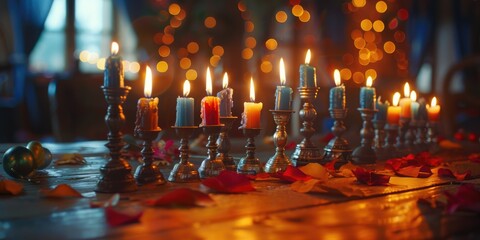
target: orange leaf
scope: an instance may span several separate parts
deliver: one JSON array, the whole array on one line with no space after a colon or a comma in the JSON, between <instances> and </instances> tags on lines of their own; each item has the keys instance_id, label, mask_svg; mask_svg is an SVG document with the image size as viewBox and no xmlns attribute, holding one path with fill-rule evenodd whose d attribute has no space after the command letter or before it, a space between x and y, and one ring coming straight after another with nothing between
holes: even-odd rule
<instances>
[{"instance_id":1,"label":"orange leaf","mask_svg":"<svg viewBox=\"0 0 480 240\"><path fill-rule=\"evenodd\" d=\"M42 193L44 197L51 198L71 198L69 197L76 198L81 198L83 197L77 190L73 189L70 185L66 184L60 184L53 189L41 190L41 194Z\"/></svg>"},{"instance_id":2,"label":"orange leaf","mask_svg":"<svg viewBox=\"0 0 480 240\"><path fill-rule=\"evenodd\" d=\"M23 190L23 185L21 184L10 180L4 179L5 180L0 180L0 194L6 194L15 195L19 195Z\"/></svg>"}]
</instances>

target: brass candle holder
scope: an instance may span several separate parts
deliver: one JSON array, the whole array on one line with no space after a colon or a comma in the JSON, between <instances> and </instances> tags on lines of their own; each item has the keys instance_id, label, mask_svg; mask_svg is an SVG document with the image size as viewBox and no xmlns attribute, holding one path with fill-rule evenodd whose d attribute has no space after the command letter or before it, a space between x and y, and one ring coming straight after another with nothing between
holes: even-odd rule
<instances>
[{"instance_id":1,"label":"brass candle holder","mask_svg":"<svg viewBox=\"0 0 480 240\"><path fill-rule=\"evenodd\" d=\"M196 182L200 181L199 173L194 164L189 161L190 154L189 149L189 138L192 134L199 127L195 126L172 126L176 133L180 138L180 143L179 152L180 150L179 158L179 162L175 164L168 177L168 181L173 182L183 183L188 182Z\"/></svg>"},{"instance_id":2,"label":"brass candle holder","mask_svg":"<svg viewBox=\"0 0 480 240\"><path fill-rule=\"evenodd\" d=\"M374 143L373 147L377 156L377 159L381 160L385 160L387 157L387 152L386 152L384 147L386 143L385 142L386 135L385 130L385 121L379 120L373 120L374 130L375 128L375 134Z\"/></svg>"},{"instance_id":3,"label":"brass candle holder","mask_svg":"<svg viewBox=\"0 0 480 240\"><path fill-rule=\"evenodd\" d=\"M338 167L349 162L351 159L351 155L352 151L347 140L343 136L346 129L343 119L344 120L347 114L347 109L329 109L330 115L334 120L334 124L331 129L334 136L324 148L324 155L322 161L323 164L336 160L335 167Z\"/></svg>"},{"instance_id":4,"label":"brass candle holder","mask_svg":"<svg viewBox=\"0 0 480 240\"><path fill-rule=\"evenodd\" d=\"M100 168L100 178L97 184L95 191L98 192L112 193L136 191L138 188L133 177L130 164L124 159L120 157L120 151L125 144L122 140L122 135L121 130L125 122L125 117L122 106L131 88L127 86L119 88L110 88L102 86L106 101L108 105L107 113L105 117L105 122L108 128L108 142L105 146L109 149L109 160L104 166Z\"/></svg>"},{"instance_id":5,"label":"brass candle holder","mask_svg":"<svg viewBox=\"0 0 480 240\"><path fill-rule=\"evenodd\" d=\"M224 164L226 169L229 170L235 171L236 169L236 165L234 160L232 156L229 155L229 153L231 145L229 137L229 132L232 127L233 123L237 118L236 116L232 116L228 117L220 117L220 123L225 125L221 129L219 136L217 140L218 147L217 152L218 150L217 158L221 159L221 160Z\"/></svg>"},{"instance_id":6,"label":"brass candle holder","mask_svg":"<svg viewBox=\"0 0 480 240\"><path fill-rule=\"evenodd\" d=\"M216 176L223 170L225 170L225 166L222 160L216 157L218 145L217 145L216 141L221 129L225 125L220 124L218 125L205 125L201 127L206 135L208 135L208 142L206 146L208 150L208 157L202 161L200 168L198 170L200 178L206 178Z\"/></svg>"},{"instance_id":7,"label":"brass candle holder","mask_svg":"<svg viewBox=\"0 0 480 240\"><path fill-rule=\"evenodd\" d=\"M419 152L427 151L428 150L427 137L427 125L425 120L417 120L416 123L416 138L414 143L417 150Z\"/></svg>"},{"instance_id":8,"label":"brass candle holder","mask_svg":"<svg viewBox=\"0 0 480 240\"><path fill-rule=\"evenodd\" d=\"M320 149L313 144L310 139L315 132L315 130L313 127L313 122L317 115L317 113L312 102L316 98L319 87L299 87L298 89L303 105L302 109L300 109L299 114L300 118L303 122L303 128L300 129L301 133L304 137L302 141L297 145L295 150L291 157L292 162L294 166L302 166L311 163L318 162L322 159L322 155Z\"/></svg>"},{"instance_id":9,"label":"brass candle holder","mask_svg":"<svg viewBox=\"0 0 480 240\"><path fill-rule=\"evenodd\" d=\"M359 108L357 109L361 114L363 121L363 127L360 132L361 137L362 137L361 141L361 145L355 149L352 153L352 159L355 163L360 164L371 164L375 163L377 159L376 154L372 147L373 141L374 135L375 137L372 121L375 112L379 111L375 109Z\"/></svg>"},{"instance_id":10,"label":"brass candle holder","mask_svg":"<svg viewBox=\"0 0 480 240\"><path fill-rule=\"evenodd\" d=\"M427 126L428 128L428 147L430 152L436 152L440 150L440 148L438 142L438 123L436 122L428 122Z\"/></svg>"},{"instance_id":11,"label":"brass candle holder","mask_svg":"<svg viewBox=\"0 0 480 240\"><path fill-rule=\"evenodd\" d=\"M259 159L255 157L255 151L256 147L254 138L260 133L261 129L259 128L241 128L243 133L247 138L247 144L245 145L246 151L246 156L240 159L237 168L237 172L241 174L249 174L254 175L262 172L262 168Z\"/></svg>"},{"instance_id":12,"label":"brass candle holder","mask_svg":"<svg viewBox=\"0 0 480 240\"><path fill-rule=\"evenodd\" d=\"M153 155L154 153L152 147L152 142L158 135L161 130L160 128L156 130L139 130L135 132L135 136L143 140L143 147L141 152L143 163L137 167L134 175L136 180L137 184L141 185L150 184L148 183L162 184L166 183L165 179L157 166L153 164Z\"/></svg>"},{"instance_id":13,"label":"brass candle holder","mask_svg":"<svg viewBox=\"0 0 480 240\"><path fill-rule=\"evenodd\" d=\"M385 154L386 152L385 158L387 159L391 158L395 158L399 156L397 149L395 145L398 133L398 125L394 124L387 124L385 128L386 130L386 142L384 148Z\"/></svg>"},{"instance_id":14,"label":"brass candle holder","mask_svg":"<svg viewBox=\"0 0 480 240\"><path fill-rule=\"evenodd\" d=\"M271 157L267 162L265 168L265 172L270 173L282 172L285 171L288 165L292 165L290 159L286 156L285 151L285 146L287 143L287 137L288 135L286 129L286 124L290 121L291 114L295 112L291 110L271 110L274 120L276 124L276 131L273 136L273 139L276 147L274 156Z\"/></svg>"},{"instance_id":15,"label":"brass candle holder","mask_svg":"<svg viewBox=\"0 0 480 240\"><path fill-rule=\"evenodd\" d=\"M399 123L400 123L399 128L399 132L396 145L398 153L403 156L408 154L409 152L408 146L406 142L406 135L410 126L410 118L401 117Z\"/></svg>"}]
</instances>

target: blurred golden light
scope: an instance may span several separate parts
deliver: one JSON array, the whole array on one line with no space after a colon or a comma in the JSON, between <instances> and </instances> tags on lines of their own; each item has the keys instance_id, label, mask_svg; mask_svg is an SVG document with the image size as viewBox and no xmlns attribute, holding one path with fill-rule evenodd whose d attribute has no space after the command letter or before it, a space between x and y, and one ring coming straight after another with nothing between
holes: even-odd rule
<instances>
[{"instance_id":1,"label":"blurred golden light","mask_svg":"<svg viewBox=\"0 0 480 240\"><path fill-rule=\"evenodd\" d=\"M363 73L359 72L355 72L355 74L354 72L352 78L355 83L359 84L363 82L364 82L364 77Z\"/></svg>"},{"instance_id":2,"label":"blurred golden light","mask_svg":"<svg viewBox=\"0 0 480 240\"><path fill-rule=\"evenodd\" d=\"M253 32L254 28L254 23L251 21L246 21L245 24L245 31L248 32Z\"/></svg>"},{"instance_id":3,"label":"blurred golden light","mask_svg":"<svg viewBox=\"0 0 480 240\"><path fill-rule=\"evenodd\" d=\"M366 5L366 0L352 0L353 7L354 6L358 8L363 7Z\"/></svg>"},{"instance_id":4,"label":"blurred golden light","mask_svg":"<svg viewBox=\"0 0 480 240\"><path fill-rule=\"evenodd\" d=\"M168 57L170 54L170 48L168 46L164 45L160 46L158 50L158 54L162 57Z\"/></svg>"},{"instance_id":5,"label":"blurred golden light","mask_svg":"<svg viewBox=\"0 0 480 240\"><path fill-rule=\"evenodd\" d=\"M301 22L305 22L304 23L309 21L310 19L310 13L306 10L305 9L303 13L299 18L299 19Z\"/></svg>"},{"instance_id":6,"label":"blurred golden light","mask_svg":"<svg viewBox=\"0 0 480 240\"><path fill-rule=\"evenodd\" d=\"M260 67L262 72L267 73L271 72L273 67L271 62L269 61L264 61L262 62Z\"/></svg>"},{"instance_id":7,"label":"blurred golden light","mask_svg":"<svg viewBox=\"0 0 480 240\"><path fill-rule=\"evenodd\" d=\"M106 69L105 68L105 64L106 60L105 58L101 58L99 59L98 60L96 65L97 67L97 69L102 70Z\"/></svg>"},{"instance_id":8,"label":"blurred golden light","mask_svg":"<svg viewBox=\"0 0 480 240\"><path fill-rule=\"evenodd\" d=\"M351 70L347 68L344 68L340 70L340 75L343 80L347 80L351 79L352 75Z\"/></svg>"},{"instance_id":9,"label":"blurred golden light","mask_svg":"<svg viewBox=\"0 0 480 240\"><path fill-rule=\"evenodd\" d=\"M208 16L210 17L205 18L204 23L205 27L210 28L214 28L216 25L216 19L214 17Z\"/></svg>"},{"instance_id":10,"label":"blurred golden light","mask_svg":"<svg viewBox=\"0 0 480 240\"><path fill-rule=\"evenodd\" d=\"M163 31L164 31L165 34L170 34L170 35L174 34L175 30L174 28L168 25L169 26L165 26Z\"/></svg>"},{"instance_id":11,"label":"blurred golden light","mask_svg":"<svg viewBox=\"0 0 480 240\"><path fill-rule=\"evenodd\" d=\"M222 46L219 45L215 46L212 50L212 54L214 55L223 56L224 52L224 48Z\"/></svg>"},{"instance_id":12,"label":"blurred golden light","mask_svg":"<svg viewBox=\"0 0 480 240\"><path fill-rule=\"evenodd\" d=\"M243 1L239 1L237 5L237 6L239 10L239 11L243 12L246 11L246 7Z\"/></svg>"},{"instance_id":13,"label":"blurred golden light","mask_svg":"<svg viewBox=\"0 0 480 240\"><path fill-rule=\"evenodd\" d=\"M363 60L368 60L370 57L370 51L368 49L364 48L363 48L359 50L359 58Z\"/></svg>"},{"instance_id":14,"label":"blurred golden light","mask_svg":"<svg viewBox=\"0 0 480 240\"><path fill-rule=\"evenodd\" d=\"M376 11L380 13L382 13L386 12L387 8L388 8L386 3L383 1L378 1L375 6L376 7Z\"/></svg>"},{"instance_id":15,"label":"blurred golden light","mask_svg":"<svg viewBox=\"0 0 480 240\"><path fill-rule=\"evenodd\" d=\"M299 17L303 14L304 10L302 6L298 4L297 4L293 6L292 9L292 13L294 16Z\"/></svg>"},{"instance_id":16,"label":"blurred golden light","mask_svg":"<svg viewBox=\"0 0 480 240\"><path fill-rule=\"evenodd\" d=\"M369 69L365 71L365 76L369 76L373 79L371 80L375 80L377 77L377 72L373 69Z\"/></svg>"},{"instance_id":17,"label":"blurred golden light","mask_svg":"<svg viewBox=\"0 0 480 240\"><path fill-rule=\"evenodd\" d=\"M352 31L350 37L351 35L352 40L354 40L358 38L363 37L363 36L362 32L358 29L356 29Z\"/></svg>"},{"instance_id":18,"label":"blurred golden light","mask_svg":"<svg viewBox=\"0 0 480 240\"><path fill-rule=\"evenodd\" d=\"M393 18L389 23L389 29L394 29L398 27L398 22L397 18Z\"/></svg>"},{"instance_id":19,"label":"blurred golden light","mask_svg":"<svg viewBox=\"0 0 480 240\"><path fill-rule=\"evenodd\" d=\"M372 23L371 20L367 19L363 19L360 24L362 30L365 31L370 31L372 27Z\"/></svg>"},{"instance_id":20,"label":"blurred golden light","mask_svg":"<svg viewBox=\"0 0 480 240\"><path fill-rule=\"evenodd\" d=\"M363 38L359 37L360 38L357 38L354 40L354 44L355 48L360 49L364 48L366 44L365 40Z\"/></svg>"},{"instance_id":21,"label":"blurred golden light","mask_svg":"<svg viewBox=\"0 0 480 240\"><path fill-rule=\"evenodd\" d=\"M181 9L178 15L175 16L175 18L181 21L184 19L185 19L186 15L186 14L185 10Z\"/></svg>"},{"instance_id":22,"label":"blurred golden light","mask_svg":"<svg viewBox=\"0 0 480 240\"><path fill-rule=\"evenodd\" d=\"M165 61L159 61L156 66L156 68L158 72L162 72L162 73L167 71L168 69L168 63Z\"/></svg>"},{"instance_id":23,"label":"blurred golden light","mask_svg":"<svg viewBox=\"0 0 480 240\"><path fill-rule=\"evenodd\" d=\"M163 35L164 34L159 32L155 34L153 38L155 43L157 44L161 44L163 43L162 39Z\"/></svg>"},{"instance_id":24,"label":"blurred golden light","mask_svg":"<svg viewBox=\"0 0 480 240\"><path fill-rule=\"evenodd\" d=\"M358 60L360 65L365 66L366 66L370 63L369 59L363 59L359 58Z\"/></svg>"},{"instance_id":25,"label":"blurred golden light","mask_svg":"<svg viewBox=\"0 0 480 240\"><path fill-rule=\"evenodd\" d=\"M281 23L285 23L287 21L288 17L288 16L285 11L278 11L275 16L277 22Z\"/></svg>"},{"instance_id":26,"label":"blurred golden light","mask_svg":"<svg viewBox=\"0 0 480 240\"><path fill-rule=\"evenodd\" d=\"M170 21L170 26L174 28L177 28L181 26L182 22L183 21L176 19L178 18L171 18Z\"/></svg>"},{"instance_id":27,"label":"blurred golden light","mask_svg":"<svg viewBox=\"0 0 480 240\"><path fill-rule=\"evenodd\" d=\"M181 9L181 8L178 4L174 3L170 4L168 8L168 12L172 15L174 15L174 16L179 14Z\"/></svg>"},{"instance_id":28,"label":"blurred golden light","mask_svg":"<svg viewBox=\"0 0 480 240\"><path fill-rule=\"evenodd\" d=\"M250 48L254 48L256 45L256 40L255 38L250 36L251 37L247 37L245 40L245 43L246 47Z\"/></svg>"},{"instance_id":29,"label":"blurred golden light","mask_svg":"<svg viewBox=\"0 0 480 240\"><path fill-rule=\"evenodd\" d=\"M377 48L376 44L373 42L369 42L371 43L367 43L365 47L369 50L371 51L375 51Z\"/></svg>"},{"instance_id":30,"label":"blurred golden light","mask_svg":"<svg viewBox=\"0 0 480 240\"><path fill-rule=\"evenodd\" d=\"M248 48L246 48L242 50L242 58L247 60L253 57L253 53L252 49Z\"/></svg>"},{"instance_id":31,"label":"blurred golden light","mask_svg":"<svg viewBox=\"0 0 480 240\"><path fill-rule=\"evenodd\" d=\"M217 66L219 61L220 61L221 57L217 55L212 55L214 56L210 57L210 61L209 59L210 65L211 65L215 67Z\"/></svg>"},{"instance_id":32,"label":"blurred golden light","mask_svg":"<svg viewBox=\"0 0 480 240\"><path fill-rule=\"evenodd\" d=\"M364 38L367 43L370 43L375 41L375 33L370 31L368 31L364 33Z\"/></svg>"},{"instance_id":33,"label":"blurred golden light","mask_svg":"<svg viewBox=\"0 0 480 240\"><path fill-rule=\"evenodd\" d=\"M270 50L275 50L277 48L278 44L276 40L272 38L268 39L265 43L266 48Z\"/></svg>"},{"instance_id":34,"label":"blurred golden light","mask_svg":"<svg viewBox=\"0 0 480 240\"><path fill-rule=\"evenodd\" d=\"M84 50L80 52L79 56L79 60L82 62L87 62L89 58L90 53L88 52L90 51Z\"/></svg>"},{"instance_id":35,"label":"blurred golden light","mask_svg":"<svg viewBox=\"0 0 480 240\"><path fill-rule=\"evenodd\" d=\"M198 52L199 48L199 47L198 43L197 43L193 41L187 44L187 51L192 54L194 54Z\"/></svg>"},{"instance_id":36,"label":"blurred golden light","mask_svg":"<svg viewBox=\"0 0 480 240\"><path fill-rule=\"evenodd\" d=\"M129 71L133 73L138 73L140 69L140 64L137 62L133 62L130 64Z\"/></svg>"},{"instance_id":37,"label":"blurred golden light","mask_svg":"<svg viewBox=\"0 0 480 240\"><path fill-rule=\"evenodd\" d=\"M186 58L182 58L180 61L180 67L183 69L187 69L191 67L191 61L190 59L185 57Z\"/></svg>"},{"instance_id":38,"label":"blurred golden light","mask_svg":"<svg viewBox=\"0 0 480 240\"><path fill-rule=\"evenodd\" d=\"M388 42L385 42L383 48L384 46L384 51L389 54L393 53L395 51L396 47L394 43L390 41L386 41Z\"/></svg>"},{"instance_id":39,"label":"blurred golden light","mask_svg":"<svg viewBox=\"0 0 480 240\"><path fill-rule=\"evenodd\" d=\"M382 32L383 31L385 27L384 23L380 20L376 20L375 22L374 20L373 27L374 31L378 32Z\"/></svg>"},{"instance_id":40,"label":"blurred golden light","mask_svg":"<svg viewBox=\"0 0 480 240\"><path fill-rule=\"evenodd\" d=\"M173 43L174 39L173 35L169 34L164 34L162 38L163 43L167 45L171 45L169 44Z\"/></svg>"},{"instance_id":41,"label":"blurred golden light","mask_svg":"<svg viewBox=\"0 0 480 240\"><path fill-rule=\"evenodd\" d=\"M190 70L187 70L185 75L187 80L191 80L190 81L198 79L197 78L197 74L196 70L192 69L188 69Z\"/></svg>"},{"instance_id":42,"label":"blurred golden light","mask_svg":"<svg viewBox=\"0 0 480 240\"><path fill-rule=\"evenodd\" d=\"M94 52L90 53L88 60L88 63L92 64L96 64L98 60L99 56L98 53Z\"/></svg>"}]
</instances>

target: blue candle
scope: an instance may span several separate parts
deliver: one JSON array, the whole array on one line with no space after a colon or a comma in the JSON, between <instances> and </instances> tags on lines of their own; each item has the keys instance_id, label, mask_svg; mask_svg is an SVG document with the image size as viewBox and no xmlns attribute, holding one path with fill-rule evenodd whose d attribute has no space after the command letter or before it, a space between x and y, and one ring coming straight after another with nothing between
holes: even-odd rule
<instances>
[{"instance_id":1,"label":"blue candle","mask_svg":"<svg viewBox=\"0 0 480 240\"><path fill-rule=\"evenodd\" d=\"M275 103L275 110L291 110L292 96L293 91L291 87L285 86L286 80L285 68L283 58L281 58L280 61L280 74L281 86L277 86L275 96L276 96Z\"/></svg>"},{"instance_id":2,"label":"blue candle","mask_svg":"<svg viewBox=\"0 0 480 240\"><path fill-rule=\"evenodd\" d=\"M306 55L305 64L301 64L299 72L300 72L300 87L317 87L316 78L316 69L313 67L309 65L311 56L311 54L310 50L308 50Z\"/></svg>"},{"instance_id":3,"label":"blue candle","mask_svg":"<svg viewBox=\"0 0 480 240\"><path fill-rule=\"evenodd\" d=\"M232 116L232 114L231 109L233 105L233 99L232 101L233 93L233 89L228 87L228 74L226 73L224 74L223 83L223 87L224 89L217 93L217 97L220 98L220 116L227 116L225 117Z\"/></svg>"},{"instance_id":4,"label":"blue candle","mask_svg":"<svg viewBox=\"0 0 480 240\"><path fill-rule=\"evenodd\" d=\"M375 88L371 87L373 81L371 77L369 75L368 79L367 77L366 86L361 88L360 93L360 108L367 109L375 109Z\"/></svg>"},{"instance_id":5,"label":"blue candle","mask_svg":"<svg viewBox=\"0 0 480 240\"><path fill-rule=\"evenodd\" d=\"M175 126L179 127L184 126L193 126L194 124L194 99L192 98L187 97L190 91L190 84L188 80L187 79L184 83L183 93L183 97L178 97L177 99L176 112L176 119Z\"/></svg>"},{"instance_id":6,"label":"blue candle","mask_svg":"<svg viewBox=\"0 0 480 240\"><path fill-rule=\"evenodd\" d=\"M379 97L376 102L376 109L378 109L378 112L375 114L374 119L374 120L379 121L386 121L387 117L387 114L389 103L390 102L386 101L383 104L381 101L381 97Z\"/></svg>"},{"instance_id":7,"label":"blue candle","mask_svg":"<svg viewBox=\"0 0 480 240\"><path fill-rule=\"evenodd\" d=\"M117 43L116 42L112 42L111 49L111 54L107 59L105 63L104 78L104 87L111 88L120 88L124 87L124 73L123 68L122 59L118 54L119 47Z\"/></svg>"},{"instance_id":8,"label":"blue candle","mask_svg":"<svg viewBox=\"0 0 480 240\"><path fill-rule=\"evenodd\" d=\"M341 84L340 73L338 69L337 68L334 72L334 79L336 86L336 87L331 88L329 97L330 109L345 109L346 102L345 95L345 87Z\"/></svg>"},{"instance_id":9,"label":"blue candle","mask_svg":"<svg viewBox=\"0 0 480 240\"><path fill-rule=\"evenodd\" d=\"M411 115L413 120L417 120L418 118L419 103L415 100L417 100L417 96L415 91L412 91L410 94L411 103L410 108L411 106Z\"/></svg>"}]
</instances>

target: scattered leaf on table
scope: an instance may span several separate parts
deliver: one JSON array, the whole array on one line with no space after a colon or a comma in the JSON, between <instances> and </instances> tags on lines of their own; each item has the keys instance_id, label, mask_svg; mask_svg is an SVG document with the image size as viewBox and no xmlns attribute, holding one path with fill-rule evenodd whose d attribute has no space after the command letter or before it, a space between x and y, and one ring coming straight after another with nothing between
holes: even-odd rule
<instances>
[{"instance_id":1,"label":"scattered leaf on table","mask_svg":"<svg viewBox=\"0 0 480 240\"><path fill-rule=\"evenodd\" d=\"M251 180L268 180L276 178L274 177L268 173L262 172L263 173L258 173L254 175L250 174L245 175Z\"/></svg>"},{"instance_id":2,"label":"scattered leaf on table","mask_svg":"<svg viewBox=\"0 0 480 240\"><path fill-rule=\"evenodd\" d=\"M120 194L117 193L113 195L107 200L105 201L91 201L90 203L90 207L93 208L103 208L115 206L117 205L120 199Z\"/></svg>"},{"instance_id":3,"label":"scattered leaf on table","mask_svg":"<svg viewBox=\"0 0 480 240\"><path fill-rule=\"evenodd\" d=\"M13 195L19 195L23 190L23 185L14 181L6 179L2 179L4 180L0 180L0 195L4 194Z\"/></svg>"},{"instance_id":4,"label":"scattered leaf on table","mask_svg":"<svg viewBox=\"0 0 480 240\"><path fill-rule=\"evenodd\" d=\"M303 173L312 177L315 179L322 181L327 181L330 175L325 167L318 163L310 163L306 165L298 168L303 172Z\"/></svg>"},{"instance_id":5,"label":"scattered leaf on table","mask_svg":"<svg viewBox=\"0 0 480 240\"><path fill-rule=\"evenodd\" d=\"M302 181L306 181L312 179L312 177L308 175L307 175L298 168L288 165L285 171L282 173L277 174L278 178L279 178L282 180L289 182Z\"/></svg>"},{"instance_id":6,"label":"scattered leaf on table","mask_svg":"<svg viewBox=\"0 0 480 240\"><path fill-rule=\"evenodd\" d=\"M355 184L356 185L350 184L341 184L329 182L325 182L327 183L320 183L315 185L313 190L316 192L325 192L331 194L342 195L348 197L363 197L367 196L367 194L362 188Z\"/></svg>"},{"instance_id":7,"label":"scattered leaf on table","mask_svg":"<svg viewBox=\"0 0 480 240\"><path fill-rule=\"evenodd\" d=\"M296 145L297 145L295 141L291 141L285 145L285 150L291 150L295 149Z\"/></svg>"},{"instance_id":8,"label":"scattered leaf on table","mask_svg":"<svg viewBox=\"0 0 480 240\"><path fill-rule=\"evenodd\" d=\"M146 201L146 204L150 206L183 206L187 207L192 206L210 206L215 204L214 200L207 194L199 191L194 190L187 188L180 188L169 192L162 196L156 199L150 199Z\"/></svg>"},{"instance_id":9,"label":"scattered leaf on table","mask_svg":"<svg viewBox=\"0 0 480 240\"><path fill-rule=\"evenodd\" d=\"M356 177L358 182L371 186L384 186L389 184L390 176L388 175L380 174L376 173L373 171L365 169L365 168L358 167L354 170L352 170L352 172L355 176Z\"/></svg>"},{"instance_id":10,"label":"scattered leaf on table","mask_svg":"<svg viewBox=\"0 0 480 240\"><path fill-rule=\"evenodd\" d=\"M75 153L69 153L61 155L55 162L55 165L83 165L87 163L83 156L81 154Z\"/></svg>"},{"instance_id":11,"label":"scattered leaf on table","mask_svg":"<svg viewBox=\"0 0 480 240\"><path fill-rule=\"evenodd\" d=\"M355 165L350 162L347 162L349 163L342 165L339 169L337 173L336 171L334 177L353 177L354 175L352 171L356 169L358 166Z\"/></svg>"},{"instance_id":12,"label":"scattered leaf on table","mask_svg":"<svg viewBox=\"0 0 480 240\"><path fill-rule=\"evenodd\" d=\"M480 153L472 153L474 154L470 154L468 157L469 160L476 163L480 163Z\"/></svg>"},{"instance_id":13,"label":"scattered leaf on table","mask_svg":"<svg viewBox=\"0 0 480 240\"><path fill-rule=\"evenodd\" d=\"M333 172L335 171L335 165L338 160L338 158L336 158L332 160L324 165L324 166L328 171Z\"/></svg>"},{"instance_id":14,"label":"scattered leaf on table","mask_svg":"<svg viewBox=\"0 0 480 240\"><path fill-rule=\"evenodd\" d=\"M433 156L428 152L423 152L416 155L412 154L410 154L404 157L400 158L396 158L387 160L385 164L387 168L389 168L395 171L397 171L402 168L410 166L422 167L420 166L436 167L440 165L443 161L443 159L439 157L435 156Z\"/></svg>"},{"instance_id":15,"label":"scattered leaf on table","mask_svg":"<svg viewBox=\"0 0 480 240\"><path fill-rule=\"evenodd\" d=\"M51 198L81 198L84 196L67 184L60 184L55 187L56 188L50 189L42 189L41 192L44 197Z\"/></svg>"},{"instance_id":16,"label":"scattered leaf on table","mask_svg":"<svg viewBox=\"0 0 480 240\"><path fill-rule=\"evenodd\" d=\"M462 148L461 144L453 142L454 141L447 140L443 140L439 142L439 146L444 149L451 150L460 149Z\"/></svg>"},{"instance_id":17,"label":"scattered leaf on table","mask_svg":"<svg viewBox=\"0 0 480 240\"><path fill-rule=\"evenodd\" d=\"M454 178L457 180L462 181L471 177L471 172L469 171L463 172L465 173L460 173L457 171L447 168L439 168L438 171L438 176L441 177Z\"/></svg>"},{"instance_id":18,"label":"scattered leaf on table","mask_svg":"<svg viewBox=\"0 0 480 240\"><path fill-rule=\"evenodd\" d=\"M429 177L433 174L430 168L430 167L423 165L425 166L408 166L395 171L396 175L401 176L408 177L421 178L425 178Z\"/></svg>"},{"instance_id":19,"label":"scattered leaf on table","mask_svg":"<svg viewBox=\"0 0 480 240\"><path fill-rule=\"evenodd\" d=\"M290 188L294 191L302 193L306 193L312 191L312 190L315 186L317 183L321 182L321 180L315 179L309 179L311 180L303 181L299 181L293 182L290 186Z\"/></svg>"},{"instance_id":20,"label":"scattered leaf on table","mask_svg":"<svg viewBox=\"0 0 480 240\"><path fill-rule=\"evenodd\" d=\"M453 213L458 210L469 211L480 213L480 191L476 190L473 184L464 184L459 187L456 193L445 192L447 199L447 207L446 209L448 213Z\"/></svg>"},{"instance_id":21,"label":"scattered leaf on table","mask_svg":"<svg viewBox=\"0 0 480 240\"><path fill-rule=\"evenodd\" d=\"M226 193L238 193L251 191L255 191L255 189L252 185L249 178L246 176L233 171L223 170L218 176L214 177L208 178L202 181L202 185L219 192Z\"/></svg>"},{"instance_id":22,"label":"scattered leaf on table","mask_svg":"<svg viewBox=\"0 0 480 240\"><path fill-rule=\"evenodd\" d=\"M106 207L104 211L105 211L106 220L110 226L117 226L132 223L139 222L140 219L143 214L143 211L135 209L136 210L119 210L115 209L112 207Z\"/></svg>"}]
</instances>

